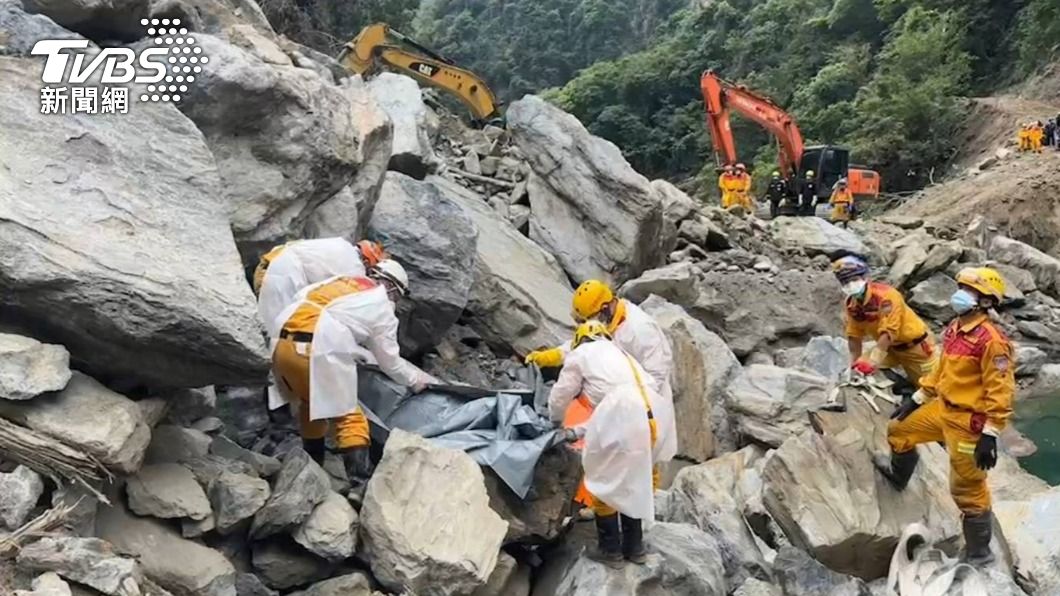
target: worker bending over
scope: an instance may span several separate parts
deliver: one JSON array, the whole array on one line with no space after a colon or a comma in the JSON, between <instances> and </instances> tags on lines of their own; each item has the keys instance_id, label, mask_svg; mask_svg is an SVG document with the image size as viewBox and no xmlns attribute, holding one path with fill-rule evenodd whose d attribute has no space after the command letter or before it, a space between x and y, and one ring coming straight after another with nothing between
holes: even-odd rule
<instances>
[{"instance_id":1,"label":"worker bending over","mask_svg":"<svg viewBox=\"0 0 1060 596\"><path fill-rule=\"evenodd\" d=\"M726 165L722 173L719 178L718 184L721 195L721 204L722 208L727 209L739 203L738 193L742 187L742 182L732 165Z\"/></svg>"},{"instance_id":2,"label":"worker bending over","mask_svg":"<svg viewBox=\"0 0 1060 596\"><path fill-rule=\"evenodd\" d=\"M736 204L740 205L749 213L753 213L754 209L754 205L752 191L752 179L743 162L736 165L735 173L738 181L736 193Z\"/></svg>"},{"instance_id":3,"label":"worker bending over","mask_svg":"<svg viewBox=\"0 0 1060 596\"><path fill-rule=\"evenodd\" d=\"M846 178L840 178L837 183L830 198L830 203L832 207L831 219L834 223L841 224L845 229L854 215L854 199L853 194L849 188Z\"/></svg>"},{"instance_id":4,"label":"worker bending over","mask_svg":"<svg viewBox=\"0 0 1060 596\"><path fill-rule=\"evenodd\" d=\"M639 563L645 562L642 520L654 520L654 491L657 479L653 474L654 464L669 459L660 452L660 445L676 441L674 426L672 409L655 389L647 372L631 355L612 342L606 326L599 321L589 320L578 327L562 370L548 397L550 417L554 423L561 424L568 407L578 395L584 395L593 407L592 415L583 427L585 444L582 453L585 484L591 494L598 540L596 551L588 556L613 567L621 567L623 558Z\"/></svg>"},{"instance_id":5,"label":"worker bending over","mask_svg":"<svg viewBox=\"0 0 1060 596\"><path fill-rule=\"evenodd\" d=\"M988 316L988 310L1001 304L1006 286L997 271L987 268L966 268L957 274L958 291L951 296L951 305L957 316L944 331L941 359L931 374L922 379L921 389L895 411L888 429L888 439L892 452L890 461L875 462L899 491L905 488L918 462L916 444L944 441L950 460L950 487L952 496L962 515L966 559L973 564L985 565L993 560L990 545L992 529L991 499L987 483L987 472L997 461L997 439L1012 414L1012 403L1015 386L1013 348L1009 341Z\"/></svg>"},{"instance_id":6,"label":"worker bending over","mask_svg":"<svg viewBox=\"0 0 1060 596\"><path fill-rule=\"evenodd\" d=\"M845 296L845 327L853 370L864 375L874 374L877 369L901 366L910 382L918 386L921 379L933 369L936 351L934 338L921 318L908 306L900 292L887 284L871 280L868 265L860 257L848 256L833 262L833 270ZM863 340L867 337L875 341L876 345L867 357L863 352Z\"/></svg>"},{"instance_id":7,"label":"worker bending over","mask_svg":"<svg viewBox=\"0 0 1060 596\"><path fill-rule=\"evenodd\" d=\"M269 331L277 337L273 350L273 373L283 399L275 400L270 393L270 408L274 409L288 403L297 409L300 429L306 451L318 462L323 462L328 421L335 420L336 441L351 481L367 478L372 470L367 450L370 443L368 423L358 404L358 363L374 361L387 376L419 393L435 379L400 356L397 338L398 326L394 302L408 292L408 277L403 267L394 260L382 260L369 270L368 276L339 276L305 288L277 320L283 322Z\"/></svg>"},{"instance_id":8,"label":"worker bending over","mask_svg":"<svg viewBox=\"0 0 1060 596\"><path fill-rule=\"evenodd\" d=\"M770 204L770 214L772 218L778 215L780 206L787 196L787 181L782 177L778 171L772 171L770 183L767 189L766 196Z\"/></svg>"}]
</instances>

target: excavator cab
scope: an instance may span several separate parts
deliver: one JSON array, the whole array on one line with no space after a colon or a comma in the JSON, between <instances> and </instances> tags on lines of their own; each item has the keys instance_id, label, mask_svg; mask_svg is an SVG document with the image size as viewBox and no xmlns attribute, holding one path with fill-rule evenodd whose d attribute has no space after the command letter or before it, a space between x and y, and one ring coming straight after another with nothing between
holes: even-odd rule
<instances>
[{"instance_id":1,"label":"excavator cab","mask_svg":"<svg viewBox=\"0 0 1060 596\"><path fill-rule=\"evenodd\" d=\"M832 188L839 179L847 176L849 164L849 150L837 146L825 145L805 147L799 166L799 179L804 179L806 171L813 170L817 181L817 193L819 198L827 199L831 196Z\"/></svg>"}]
</instances>

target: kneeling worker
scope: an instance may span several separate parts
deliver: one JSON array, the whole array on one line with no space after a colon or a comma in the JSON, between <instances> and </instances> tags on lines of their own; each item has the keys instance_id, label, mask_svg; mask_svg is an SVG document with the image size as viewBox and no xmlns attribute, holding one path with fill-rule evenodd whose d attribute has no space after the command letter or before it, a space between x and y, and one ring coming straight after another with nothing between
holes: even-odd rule
<instances>
[{"instance_id":1,"label":"kneeling worker","mask_svg":"<svg viewBox=\"0 0 1060 596\"><path fill-rule=\"evenodd\" d=\"M951 296L951 304L957 316L944 331L941 358L933 372L922 379L920 390L895 411L888 429L888 439L892 452L890 461L876 461L877 465L898 490L905 488L918 462L916 444L943 441L950 457L950 493L962 514L966 561L983 566L993 560L990 544L992 532L991 498L987 484L987 472L997 461L997 439L1013 412L1012 405L1015 388L1013 346L989 317L987 311L1001 303L1005 289L1004 281L995 270L987 268L967 268L957 274L958 291Z\"/></svg>"},{"instance_id":2,"label":"kneeling worker","mask_svg":"<svg viewBox=\"0 0 1060 596\"><path fill-rule=\"evenodd\" d=\"M300 429L306 451L318 462L323 461L328 420L336 420L336 441L351 481L370 475L368 423L357 402L357 362L364 362L370 353L383 372L396 382L412 388L417 394L435 379L400 356L397 338L398 324L393 302L408 292L408 277L403 267L394 260L382 260L368 272L368 277L340 276L305 288L278 319L284 321L278 329L270 329L278 338L273 349L273 373L284 400L269 399L272 410L288 402L297 408Z\"/></svg>"},{"instance_id":3,"label":"kneeling worker","mask_svg":"<svg viewBox=\"0 0 1060 596\"><path fill-rule=\"evenodd\" d=\"M621 567L623 557L638 563L645 562L642 521L654 519L654 488L653 463L660 461L659 447L670 439L667 435L673 427L672 409L668 420L661 417L666 410L664 399L653 387L650 377L635 359L612 342L604 324L592 319L579 326L559 377L551 391L548 399L550 418L560 425L571 401L584 394L593 407L593 413L583 428L585 444L582 455L586 487L593 496L592 501L598 537L598 549L589 556L612 567Z\"/></svg>"},{"instance_id":4,"label":"kneeling worker","mask_svg":"<svg viewBox=\"0 0 1060 596\"><path fill-rule=\"evenodd\" d=\"M833 262L833 269L845 296L845 325L853 371L869 376L881 368L902 367L909 381L915 385L932 369L936 358L935 341L926 324L907 304L899 291L889 285L871 280L868 265L860 257L848 256ZM866 336L873 339L877 345L867 357L863 353L863 340Z\"/></svg>"}]
</instances>

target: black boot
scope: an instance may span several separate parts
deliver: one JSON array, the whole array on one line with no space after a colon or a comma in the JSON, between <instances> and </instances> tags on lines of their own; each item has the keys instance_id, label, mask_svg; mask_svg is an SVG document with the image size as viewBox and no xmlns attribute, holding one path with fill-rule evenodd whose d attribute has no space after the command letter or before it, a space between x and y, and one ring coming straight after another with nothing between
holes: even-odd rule
<instances>
[{"instance_id":1,"label":"black boot","mask_svg":"<svg viewBox=\"0 0 1060 596\"><path fill-rule=\"evenodd\" d=\"M324 438L312 439L302 438L302 442L303 448L310 457L318 464L323 466L326 448Z\"/></svg>"},{"instance_id":2,"label":"black boot","mask_svg":"<svg viewBox=\"0 0 1060 596\"><path fill-rule=\"evenodd\" d=\"M990 546L991 541L993 520L991 511L978 515L964 515L962 520L963 532L965 540L965 550L962 559L973 566L981 567L992 563L995 559Z\"/></svg>"},{"instance_id":3,"label":"black boot","mask_svg":"<svg viewBox=\"0 0 1060 596\"><path fill-rule=\"evenodd\" d=\"M919 460L919 455L915 448L907 452L901 453L896 453L892 451L890 458L879 457L873 462L880 471L890 482L896 490L901 491L905 489L916 467Z\"/></svg>"},{"instance_id":4,"label":"black boot","mask_svg":"<svg viewBox=\"0 0 1060 596\"><path fill-rule=\"evenodd\" d=\"M621 523L622 545L623 556L630 561L639 564L645 563L647 559L647 553L644 545L643 538L642 523L640 519L633 518L623 515L620 516Z\"/></svg>"},{"instance_id":5,"label":"black boot","mask_svg":"<svg viewBox=\"0 0 1060 596\"><path fill-rule=\"evenodd\" d=\"M602 563L614 569L620 569L623 565L622 542L619 515L616 513L608 516L597 516L595 520L598 541L596 549L588 553L588 558Z\"/></svg>"},{"instance_id":6,"label":"black boot","mask_svg":"<svg viewBox=\"0 0 1060 596\"><path fill-rule=\"evenodd\" d=\"M363 484L370 478L374 468L370 456L368 446L364 446L345 449L342 453L343 462L348 479L352 485Z\"/></svg>"}]
</instances>

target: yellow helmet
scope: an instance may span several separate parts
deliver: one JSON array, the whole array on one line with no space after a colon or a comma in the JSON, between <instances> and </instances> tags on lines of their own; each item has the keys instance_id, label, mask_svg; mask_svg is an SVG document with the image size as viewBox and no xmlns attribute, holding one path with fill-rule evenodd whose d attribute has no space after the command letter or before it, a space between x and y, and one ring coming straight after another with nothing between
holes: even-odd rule
<instances>
[{"instance_id":1,"label":"yellow helmet","mask_svg":"<svg viewBox=\"0 0 1060 596\"><path fill-rule=\"evenodd\" d=\"M576 319L585 320L592 318L600 312L607 303L611 302L614 298L613 292L607 284L599 280L592 279L584 282L576 289L572 301L573 313Z\"/></svg>"},{"instance_id":2,"label":"yellow helmet","mask_svg":"<svg viewBox=\"0 0 1060 596\"><path fill-rule=\"evenodd\" d=\"M996 270L986 267L978 268L964 268L958 272L956 280L958 284L970 287L983 295L993 297L1000 303L1003 299L1006 288L1004 280Z\"/></svg>"},{"instance_id":3,"label":"yellow helmet","mask_svg":"<svg viewBox=\"0 0 1060 596\"><path fill-rule=\"evenodd\" d=\"M601 338L610 339L610 334L604 324L595 319L589 319L578 326L575 332L572 348L576 348L587 340L595 340Z\"/></svg>"}]
</instances>

